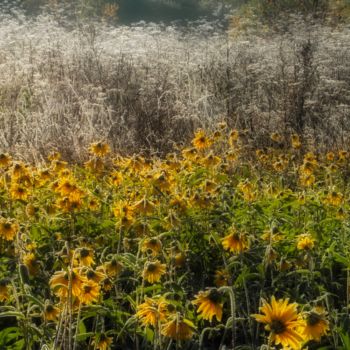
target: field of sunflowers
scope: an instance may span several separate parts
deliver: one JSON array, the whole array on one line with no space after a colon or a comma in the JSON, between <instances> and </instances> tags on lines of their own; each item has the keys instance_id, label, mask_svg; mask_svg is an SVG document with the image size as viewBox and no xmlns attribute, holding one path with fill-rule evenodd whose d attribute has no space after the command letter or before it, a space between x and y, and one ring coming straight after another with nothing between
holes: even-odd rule
<instances>
[{"instance_id":1,"label":"field of sunflowers","mask_svg":"<svg viewBox=\"0 0 350 350\"><path fill-rule=\"evenodd\" d=\"M190 146L178 146L175 152L162 157L137 155L130 157L113 154L105 141L95 142L89 147L90 159L84 164L66 163L57 152L51 153L45 163L32 165L15 159L6 153L0 154L0 349L12 350L147 349L159 350L184 349L212 350L245 349L350 349L350 208L349 203L350 153L346 150L314 150L307 147L298 135L271 134L264 148L255 150L246 133L229 129L225 123L219 123L214 130L197 130Z\"/></svg>"}]
</instances>

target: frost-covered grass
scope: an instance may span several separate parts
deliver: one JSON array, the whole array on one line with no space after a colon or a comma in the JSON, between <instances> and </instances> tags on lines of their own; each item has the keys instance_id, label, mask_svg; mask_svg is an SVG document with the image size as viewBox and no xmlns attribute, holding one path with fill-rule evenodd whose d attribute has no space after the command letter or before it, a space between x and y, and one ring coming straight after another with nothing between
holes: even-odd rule
<instances>
[{"instance_id":1,"label":"frost-covered grass","mask_svg":"<svg viewBox=\"0 0 350 350\"><path fill-rule=\"evenodd\" d=\"M60 12L29 19L19 11L9 15L2 11L0 26L0 126L3 131L0 135L0 149L39 160L49 148L56 148L65 155L78 159L85 157L84 146L95 139L107 139L115 150L126 152L148 150L165 152L171 149L174 141L186 141L197 126L208 126L219 120L225 120L230 126L248 130L260 145L264 143L264 136L272 131L300 133L311 143L344 145L348 142L350 86L350 32L348 27L334 28L296 18L279 33L251 33L234 37L218 22L197 21L185 27L140 23L129 26L111 26L101 23L69 23Z\"/></svg>"}]
</instances>

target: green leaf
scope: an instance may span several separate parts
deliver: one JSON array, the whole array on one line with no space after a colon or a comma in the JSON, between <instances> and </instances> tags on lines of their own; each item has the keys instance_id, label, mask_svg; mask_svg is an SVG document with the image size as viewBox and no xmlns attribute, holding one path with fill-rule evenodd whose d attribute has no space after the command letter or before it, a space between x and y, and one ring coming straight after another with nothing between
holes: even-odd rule
<instances>
[{"instance_id":1,"label":"green leaf","mask_svg":"<svg viewBox=\"0 0 350 350\"><path fill-rule=\"evenodd\" d=\"M340 335L343 345L342 350L350 350L350 335L347 333L345 333L341 332Z\"/></svg>"}]
</instances>

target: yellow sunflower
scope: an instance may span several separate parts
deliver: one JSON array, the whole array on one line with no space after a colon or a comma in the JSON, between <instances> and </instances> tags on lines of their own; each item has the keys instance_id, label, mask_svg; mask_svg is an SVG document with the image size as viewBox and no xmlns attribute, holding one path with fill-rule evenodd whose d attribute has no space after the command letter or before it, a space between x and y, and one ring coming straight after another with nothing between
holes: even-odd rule
<instances>
[{"instance_id":1,"label":"yellow sunflower","mask_svg":"<svg viewBox=\"0 0 350 350\"><path fill-rule=\"evenodd\" d=\"M283 141L283 137L278 133L275 132L270 135L271 140L277 143L281 143Z\"/></svg>"},{"instance_id":2,"label":"yellow sunflower","mask_svg":"<svg viewBox=\"0 0 350 350\"><path fill-rule=\"evenodd\" d=\"M322 336L326 334L329 330L329 322L326 318L326 311L321 307L317 307L309 312L305 313L305 321L306 321L305 325L301 328L301 332L304 337L308 340L314 340L319 342Z\"/></svg>"},{"instance_id":3,"label":"yellow sunflower","mask_svg":"<svg viewBox=\"0 0 350 350\"><path fill-rule=\"evenodd\" d=\"M299 181L300 179L300 184L305 187L309 187L313 185L315 183L316 179L314 175L312 174L310 175L306 175L300 176Z\"/></svg>"},{"instance_id":4,"label":"yellow sunflower","mask_svg":"<svg viewBox=\"0 0 350 350\"><path fill-rule=\"evenodd\" d=\"M142 252L151 252L153 256L157 256L161 250L162 249L162 245L160 240L157 238L146 238L142 244L141 249Z\"/></svg>"},{"instance_id":5,"label":"yellow sunflower","mask_svg":"<svg viewBox=\"0 0 350 350\"><path fill-rule=\"evenodd\" d=\"M83 266L87 266L89 267L94 264L93 250L86 248L80 248L79 251L78 257L80 265Z\"/></svg>"},{"instance_id":6,"label":"yellow sunflower","mask_svg":"<svg viewBox=\"0 0 350 350\"><path fill-rule=\"evenodd\" d=\"M106 275L105 274L98 271L94 271L93 269L89 269L86 273L86 278L95 282L95 283L99 283L105 279L106 277Z\"/></svg>"},{"instance_id":7,"label":"yellow sunflower","mask_svg":"<svg viewBox=\"0 0 350 350\"><path fill-rule=\"evenodd\" d=\"M237 188L243 195L244 200L248 202L251 202L255 200L256 198L256 191L255 186L251 183L248 181L247 180L240 182L237 186Z\"/></svg>"},{"instance_id":8,"label":"yellow sunflower","mask_svg":"<svg viewBox=\"0 0 350 350\"><path fill-rule=\"evenodd\" d=\"M144 327L145 326L157 326L159 321L164 321L166 317L167 307L168 304L163 297L158 297L150 298L146 297L144 303L138 305L136 315Z\"/></svg>"},{"instance_id":9,"label":"yellow sunflower","mask_svg":"<svg viewBox=\"0 0 350 350\"><path fill-rule=\"evenodd\" d=\"M21 200L25 201L28 197L29 196L29 192L26 187L25 187L20 184L16 183L12 183L10 189L10 194L12 199L17 200Z\"/></svg>"},{"instance_id":10,"label":"yellow sunflower","mask_svg":"<svg viewBox=\"0 0 350 350\"><path fill-rule=\"evenodd\" d=\"M239 138L239 131L235 129L234 129L230 132L229 136L229 140L228 141L231 146L234 146L237 142Z\"/></svg>"},{"instance_id":11,"label":"yellow sunflower","mask_svg":"<svg viewBox=\"0 0 350 350\"><path fill-rule=\"evenodd\" d=\"M110 151L110 148L108 144L104 142L94 142L96 143L92 143L89 148L90 153L91 153L99 157L103 157L107 155Z\"/></svg>"},{"instance_id":12,"label":"yellow sunflower","mask_svg":"<svg viewBox=\"0 0 350 350\"><path fill-rule=\"evenodd\" d=\"M300 250L311 250L314 246L315 239L309 234L307 233L303 234L302 234L297 237L297 249Z\"/></svg>"},{"instance_id":13,"label":"yellow sunflower","mask_svg":"<svg viewBox=\"0 0 350 350\"><path fill-rule=\"evenodd\" d=\"M65 271L56 271L51 278L49 283L51 288L53 289L56 295L63 298L67 297L68 293L69 279L69 273ZM71 273L72 295L78 297L81 293L82 288L84 281L85 283L85 278L79 274L79 271L75 268Z\"/></svg>"},{"instance_id":14,"label":"yellow sunflower","mask_svg":"<svg viewBox=\"0 0 350 350\"><path fill-rule=\"evenodd\" d=\"M98 299L100 292L100 288L98 284L91 280L89 280L84 283L81 289L81 292L78 297L79 297L79 301L84 304L90 304L94 302Z\"/></svg>"},{"instance_id":15,"label":"yellow sunflower","mask_svg":"<svg viewBox=\"0 0 350 350\"><path fill-rule=\"evenodd\" d=\"M305 323L297 312L298 303L293 303L289 304L289 299L281 299L277 301L273 295L270 304L264 300L263 305L260 309L262 314L256 314L252 315L257 321L266 324L265 329L270 332L270 340L277 345L281 344L284 349L300 349L301 343L305 340L305 336L301 333L300 328L303 327Z\"/></svg>"},{"instance_id":16,"label":"yellow sunflower","mask_svg":"<svg viewBox=\"0 0 350 350\"><path fill-rule=\"evenodd\" d=\"M327 204L338 207L342 204L344 196L342 194L335 191L331 191L326 197L324 200L324 203Z\"/></svg>"},{"instance_id":17,"label":"yellow sunflower","mask_svg":"<svg viewBox=\"0 0 350 350\"><path fill-rule=\"evenodd\" d=\"M194 324L189 320L185 318L177 313L171 317L171 319L162 326L162 332L161 330L162 335L175 340L186 340L192 338L195 328Z\"/></svg>"},{"instance_id":18,"label":"yellow sunflower","mask_svg":"<svg viewBox=\"0 0 350 350\"><path fill-rule=\"evenodd\" d=\"M222 317L223 309L222 295L216 288L212 288L212 289L205 291L200 292L196 295L196 299L191 302L199 307L197 311L200 315L200 317L206 320L212 321L212 318L215 316L218 321L221 321Z\"/></svg>"},{"instance_id":19,"label":"yellow sunflower","mask_svg":"<svg viewBox=\"0 0 350 350\"><path fill-rule=\"evenodd\" d=\"M44 311L43 316L44 314L44 319L47 321L57 321L58 317L60 313L60 309L57 307L56 307L49 303L50 304L45 305Z\"/></svg>"},{"instance_id":20,"label":"yellow sunflower","mask_svg":"<svg viewBox=\"0 0 350 350\"><path fill-rule=\"evenodd\" d=\"M38 274L40 266L39 262L34 253L28 253L23 256L23 261L24 265L26 265L30 274L30 275L35 276Z\"/></svg>"},{"instance_id":21,"label":"yellow sunflower","mask_svg":"<svg viewBox=\"0 0 350 350\"><path fill-rule=\"evenodd\" d=\"M11 162L12 161L11 156L7 155L9 154L1 153L0 156L0 168L8 168L6 167L10 166Z\"/></svg>"},{"instance_id":22,"label":"yellow sunflower","mask_svg":"<svg viewBox=\"0 0 350 350\"><path fill-rule=\"evenodd\" d=\"M113 340L112 337L109 337L105 334L103 333L99 335L101 336L96 336L92 343L94 349L99 350L108 350L111 348L112 340Z\"/></svg>"},{"instance_id":23,"label":"yellow sunflower","mask_svg":"<svg viewBox=\"0 0 350 350\"><path fill-rule=\"evenodd\" d=\"M0 218L0 238L10 241L14 240L14 239L16 235L19 230L19 226L18 223L15 222L4 218Z\"/></svg>"},{"instance_id":24,"label":"yellow sunflower","mask_svg":"<svg viewBox=\"0 0 350 350\"><path fill-rule=\"evenodd\" d=\"M123 268L123 265L114 258L112 260L107 262L102 265L104 266L99 266L96 270L99 272L105 272L105 275L106 273L108 277L113 278L119 275Z\"/></svg>"},{"instance_id":25,"label":"yellow sunflower","mask_svg":"<svg viewBox=\"0 0 350 350\"><path fill-rule=\"evenodd\" d=\"M200 129L195 134L195 136L193 140L192 141L193 146L198 150L203 149L210 147L213 142L206 134L204 130Z\"/></svg>"},{"instance_id":26,"label":"yellow sunflower","mask_svg":"<svg viewBox=\"0 0 350 350\"><path fill-rule=\"evenodd\" d=\"M223 249L228 250L233 253L241 253L244 251L248 249L249 245L246 236L237 232L232 228L230 229L231 233L223 238L222 241Z\"/></svg>"},{"instance_id":27,"label":"yellow sunflower","mask_svg":"<svg viewBox=\"0 0 350 350\"><path fill-rule=\"evenodd\" d=\"M295 134L294 133L291 137L291 143L293 148L296 149L300 149L302 145L300 139L299 135Z\"/></svg>"},{"instance_id":28,"label":"yellow sunflower","mask_svg":"<svg viewBox=\"0 0 350 350\"><path fill-rule=\"evenodd\" d=\"M160 280L162 275L166 274L166 265L161 263L157 260L153 262L147 262L145 265L143 272L143 276L145 280L152 284L159 281Z\"/></svg>"},{"instance_id":29,"label":"yellow sunflower","mask_svg":"<svg viewBox=\"0 0 350 350\"><path fill-rule=\"evenodd\" d=\"M229 272L225 269L220 269L215 271L214 282L217 287L227 286L229 283L230 276Z\"/></svg>"}]
</instances>

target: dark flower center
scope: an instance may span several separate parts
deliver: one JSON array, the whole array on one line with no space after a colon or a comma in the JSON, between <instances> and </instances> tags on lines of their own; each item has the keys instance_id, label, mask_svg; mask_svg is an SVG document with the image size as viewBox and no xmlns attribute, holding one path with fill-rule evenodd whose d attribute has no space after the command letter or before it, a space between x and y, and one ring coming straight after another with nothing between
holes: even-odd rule
<instances>
[{"instance_id":1,"label":"dark flower center","mask_svg":"<svg viewBox=\"0 0 350 350\"><path fill-rule=\"evenodd\" d=\"M89 292L93 289L92 288L91 286L84 286L84 292L87 293L91 293Z\"/></svg>"},{"instance_id":2,"label":"dark flower center","mask_svg":"<svg viewBox=\"0 0 350 350\"><path fill-rule=\"evenodd\" d=\"M314 312L311 312L309 316L308 315L307 323L308 325L313 326L314 326L320 322L322 318L321 315L318 314Z\"/></svg>"},{"instance_id":3,"label":"dark flower center","mask_svg":"<svg viewBox=\"0 0 350 350\"><path fill-rule=\"evenodd\" d=\"M94 278L96 274L93 270L89 270L86 275L88 279L93 279Z\"/></svg>"},{"instance_id":4,"label":"dark flower center","mask_svg":"<svg viewBox=\"0 0 350 350\"><path fill-rule=\"evenodd\" d=\"M154 263L149 263L147 267L147 271L150 272L155 272L157 269L157 265Z\"/></svg>"},{"instance_id":5,"label":"dark flower center","mask_svg":"<svg viewBox=\"0 0 350 350\"><path fill-rule=\"evenodd\" d=\"M84 248L82 249L81 249L80 253L80 257L83 258L84 258L88 257L90 252L89 251L89 250Z\"/></svg>"},{"instance_id":6,"label":"dark flower center","mask_svg":"<svg viewBox=\"0 0 350 350\"><path fill-rule=\"evenodd\" d=\"M51 313L54 309L52 305L47 305L46 308L46 312Z\"/></svg>"},{"instance_id":7,"label":"dark flower center","mask_svg":"<svg viewBox=\"0 0 350 350\"><path fill-rule=\"evenodd\" d=\"M208 295L208 299L209 298L211 302L215 303L219 303L221 300L221 296L220 292L216 289L212 289Z\"/></svg>"},{"instance_id":8,"label":"dark flower center","mask_svg":"<svg viewBox=\"0 0 350 350\"><path fill-rule=\"evenodd\" d=\"M4 230L10 230L11 228L11 224L9 223L4 223L3 226Z\"/></svg>"},{"instance_id":9,"label":"dark flower center","mask_svg":"<svg viewBox=\"0 0 350 350\"><path fill-rule=\"evenodd\" d=\"M278 334L283 333L286 329L286 327L284 323L280 320L272 320L272 322L270 326L272 332L276 334Z\"/></svg>"}]
</instances>

